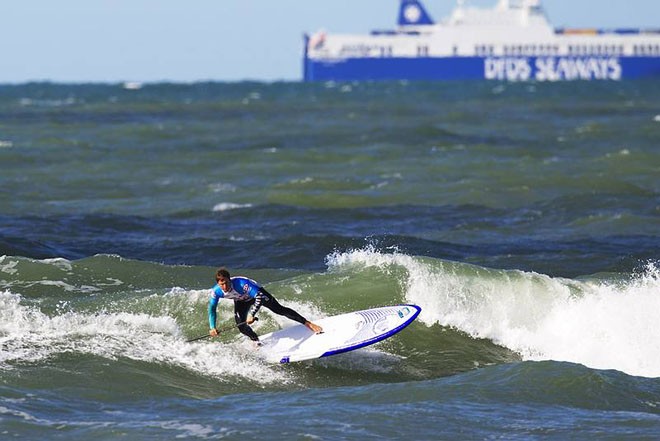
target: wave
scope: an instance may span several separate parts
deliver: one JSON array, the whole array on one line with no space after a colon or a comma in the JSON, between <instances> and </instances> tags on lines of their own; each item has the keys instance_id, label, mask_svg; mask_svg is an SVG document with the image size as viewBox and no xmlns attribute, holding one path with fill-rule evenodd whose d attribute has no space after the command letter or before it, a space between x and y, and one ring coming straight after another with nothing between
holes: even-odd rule
<instances>
[{"instance_id":1,"label":"wave","mask_svg":"<svg viewBox=\"0 0 660 441\"><path fill-rule=\"evenodd\" d=\"M660 308L660 271L656 263L648 263L643 271L630 275L613 274L573 279L555 278L532 272L489 269L472 265L427 258L414 257L399 253L383 254L372 249L365 249L344 253L337 253L327 258L330 269L345 271L349 267L392 269L398 268L405 272L398 278L405 301L420 305L423 311L418 319L428 325L438 324L460 330L475 338L485 338L516 352L525 360L549 360L574 362L598 369L617 369L632 375L652 377L660 377L660 331L656 325L657 312Z\"/></svg>"},{"instance_id":2,"label":"wave","mask_svg":"<svg viewBox=\"0 0 660 441\"><path fill-rule=\"evenodd\" d=\"M353 382L422 380L471 370L477 367L523 360L535 361L550 360L577 363L596 369L615 369L634 376L660 377L660 352L655 315L660 306L660 269L652 262L636 274L599 274L578 279L555 278L532 272L492 269L466 264L368 247L346 251L337 251L327 256L325 271L315 273L289 270L249 270L244 273L262 282L282 301L312 320L348 311L398 303L417 303L423 310L414 324L396 336L367 349L315 362L313 368L332 371L325 377L308 371L305 364L285 371L264 363L253 355L251 346L236 332L228 332L218 340L189 345L185 340L207 333L206 308L213 268L196 266L177 266L124 259L118 256L101 255L74 261L63 259L39 260L7 256L0 257L0 370L33 363L40 364L66 354L99 357L116 362L126 360L157 365L158 369L181 368L190 375L201 375L221 381L228 388L235 381L276 388L283 384L315 385L323 378L324 383L345 384L345 373L349 370ZM294 324L265 310L255 328L261 334ZM219 318L231 324L231 302L221 302Z\"/></svg>"},{"instance_id":3,"label":"wave","mask_svg":"<svg viewBox=\"0 0 660 441\"><path fill-rule=\"evenodd\" d=\"M163 308L161 316L133 311L129 312L78 312L70 311L50 316L43 313L35 306L24 305L21 297L8 291L0 292L0 339L3 349L0 359L0 370L35 364L47 366L63 356L74 354L76 359L92 356L121 365L123 360L154 364L164 369L176 367L195 374L209 376L230 383L237 378L245 382L253 378L245 372L260 371L258 384L289 383L286 372L260 362L258 358L251 356L249 347L241 342L235 341L212 345L187 344L181 326L174 317L167 314L168 307ZM187 292L186 299L206 298L205 294ZM180 293L172 292L169 297L180 297ZM165 303L162 299L148 299L154 302ZM134 366L130 366L129 371L139 370Z\"/></svg>"}]
</instances>

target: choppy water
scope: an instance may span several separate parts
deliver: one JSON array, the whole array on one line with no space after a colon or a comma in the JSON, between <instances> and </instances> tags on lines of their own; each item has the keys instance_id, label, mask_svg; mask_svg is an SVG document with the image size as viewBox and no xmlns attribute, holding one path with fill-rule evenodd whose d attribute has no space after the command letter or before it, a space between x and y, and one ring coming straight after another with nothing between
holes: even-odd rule
<instances>
[{"instance_id":1,"label":"choppy water","mask_svg":"<svg viewBox=\"0 0 660 441\"><path fill-rule=\"evenodd\" d=\"M113 85L32 84L0 87L0 433L8 439L395 439L654 439L660 436L660 258L660 83L625 83L501 84L496 83L238 84L147 85L136 91ZM358 309L405 302L421 305L422 313L410 327L375 346L321 360L278 366L265 364L235 331L213 341L186 343L187 339L207 333L206 306L214 270L219 264L260 281L284 303L313 319ZM254 329L263 334L292 323L265 310ZM230 322L231 303L220 305L220 319Z\"/></svg>"}]
</instances>

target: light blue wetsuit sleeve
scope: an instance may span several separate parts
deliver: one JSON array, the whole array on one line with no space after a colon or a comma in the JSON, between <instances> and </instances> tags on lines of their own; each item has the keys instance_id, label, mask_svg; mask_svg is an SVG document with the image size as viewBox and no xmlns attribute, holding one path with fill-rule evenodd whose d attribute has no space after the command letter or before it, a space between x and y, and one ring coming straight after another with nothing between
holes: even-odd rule
<instances>
[{"instance_id":1,"label":"light blue wetsuit sleeve","mask_svg":"<svg viewBox=\"0 0 660 441\"><path fill-rule=\"evenodd\" d=\"M218 302L220 298L224 296L222 291L217 284L213 289L213 292L209 300L208 311L208 316L210 329L216 328L217 308Z\"/></svg>"}]
</instances>

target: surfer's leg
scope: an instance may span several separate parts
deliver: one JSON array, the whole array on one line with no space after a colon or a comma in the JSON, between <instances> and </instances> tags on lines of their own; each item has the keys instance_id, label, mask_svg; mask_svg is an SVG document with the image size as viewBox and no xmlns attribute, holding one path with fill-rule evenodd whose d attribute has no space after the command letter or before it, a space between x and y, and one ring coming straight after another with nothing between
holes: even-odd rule
<instances>
[{"instance_id":1,"label":"surfer's leg","mask_svg":"<svg viewBox=\"0 0 660 441\"><path fill-rule=\"evenodd\" d=\"M238 326L239 331L245 335L253 341L257 341L259 340L257 335L250 326L244 323L247 317L248 312L252 302L234 301L234 312L235 320Z\"/></svg>"},{"instance_id":2,"label":"surfer's leg","mask_svg":"<svg viewBox=\"0 0 660 441\"><path fill-rule=\"evenodd\" d=\"M279 315L282 315L288 318L304 325L313 332L318 334L323 332L321 327L309 321L293 309L283 306L269 293L265 289L261 288L261 289L266 295L262 304L262 305Z\"/></svg>"}]
</instances>

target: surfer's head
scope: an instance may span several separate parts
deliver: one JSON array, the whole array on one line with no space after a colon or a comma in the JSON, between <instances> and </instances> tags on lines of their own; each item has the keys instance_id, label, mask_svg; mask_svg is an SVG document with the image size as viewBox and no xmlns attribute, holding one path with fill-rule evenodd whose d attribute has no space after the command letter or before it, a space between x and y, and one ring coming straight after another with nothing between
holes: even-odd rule
<instances>
[{"instance_id":1,"label":"surfer's head","mask_svg":"<svg viewBox=\"0 0 660 441\"><path fill-rule=\"evenodd\" d=\"M231 277L229 271L224 267L220 267L216 272L216 277L215 275L216 282L220 281L222 279L230 279Z\"/></svg>"},{"instance_id":2,"label":"surfer's head","mask_svg":"<svg viewBox=\"0 0 660 441\"><path fill-rule=\"evenodd\" d=\"M226 292L229 291L230 281L231 277L229 272L226 268L222 267L216 271L216 275L215 277L216 281L222 290Z\"/></svg>"}]
</instances>

